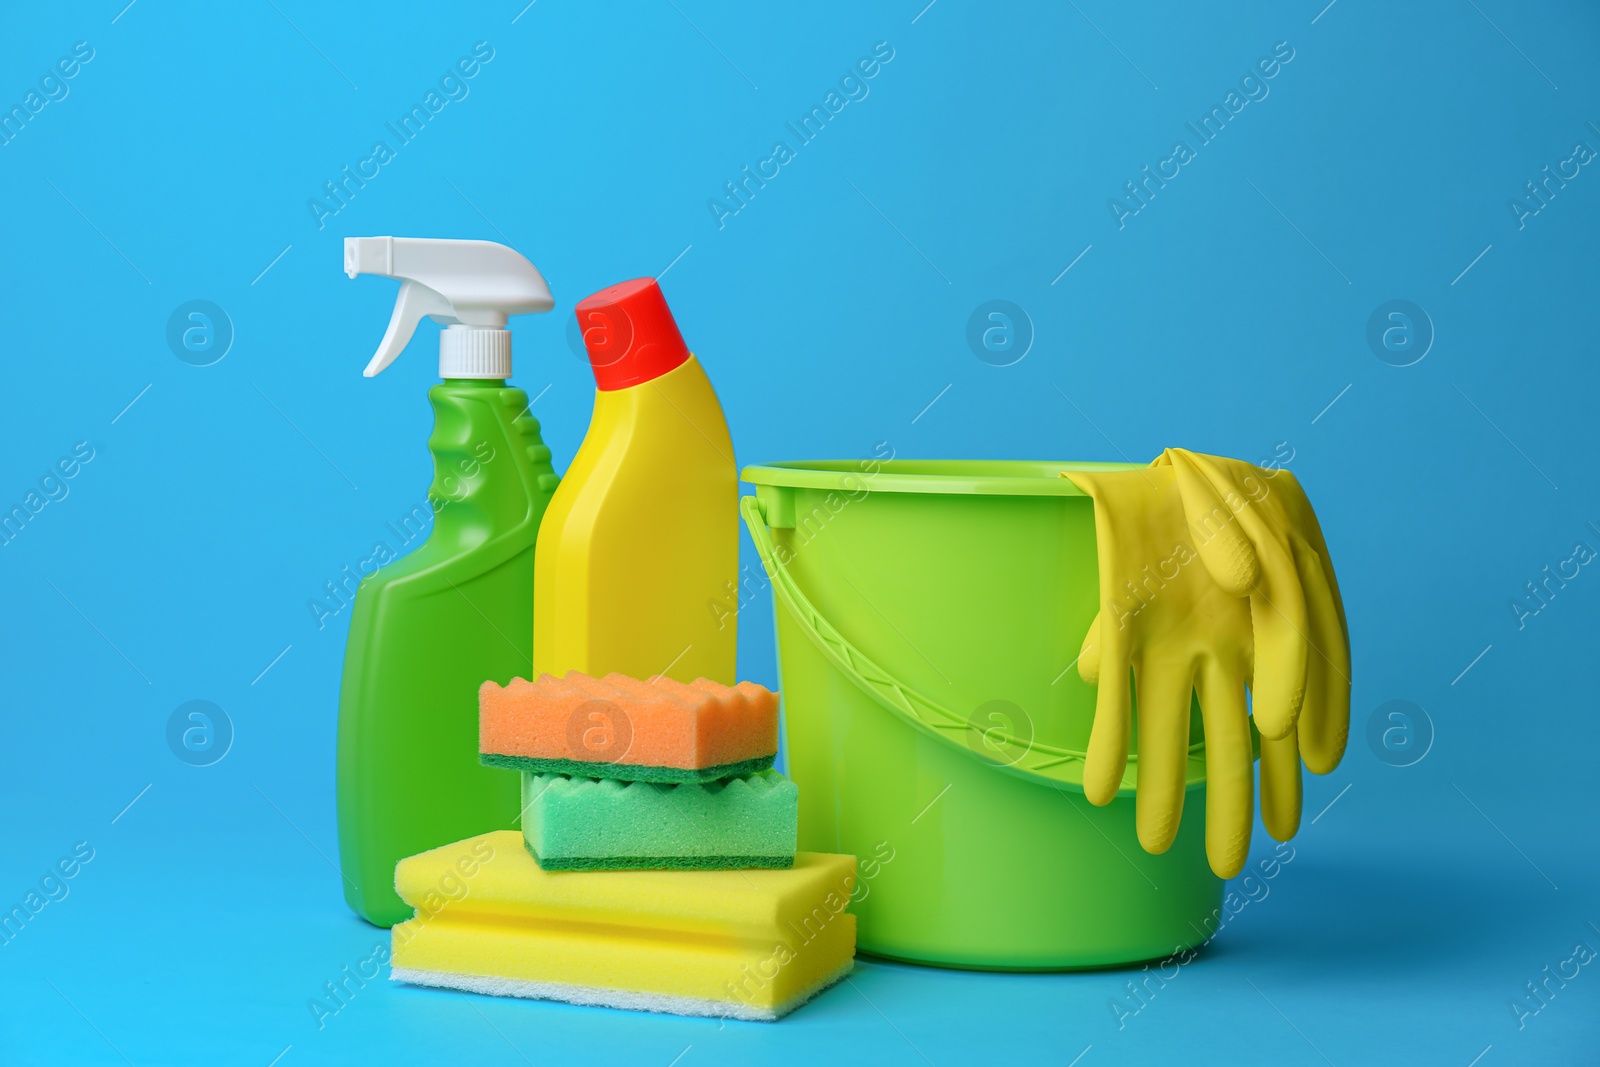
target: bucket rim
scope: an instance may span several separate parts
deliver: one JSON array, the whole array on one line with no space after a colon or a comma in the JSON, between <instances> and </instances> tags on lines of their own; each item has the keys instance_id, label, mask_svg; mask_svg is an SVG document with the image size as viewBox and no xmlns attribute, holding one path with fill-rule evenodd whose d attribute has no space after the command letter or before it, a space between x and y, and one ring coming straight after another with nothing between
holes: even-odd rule
<instances>
[{"instance_id":1,"label":"bucket rim","mask_svg":"<svg viewBox=\"0 0 1600 1067\"><path fill-rule=\"evenodd\" d=\"M941 459L861 459L786 461L747 466L739 474L743 481L760 486L833 490L952 495L1084 497L1084 493L1062 472L1075 471L1114 471L1138 469L1146 465L1132 462Z\"/></svg>"}]
</instances>

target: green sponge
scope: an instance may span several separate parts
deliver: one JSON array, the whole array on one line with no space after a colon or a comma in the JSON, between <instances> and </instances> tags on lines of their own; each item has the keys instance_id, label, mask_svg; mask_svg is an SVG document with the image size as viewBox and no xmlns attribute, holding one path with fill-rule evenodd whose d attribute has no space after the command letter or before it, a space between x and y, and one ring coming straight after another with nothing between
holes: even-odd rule
<instances>
[{"instance_id":1,"label":"green sponge","mask_svg":"<svg viewBox=\"0 0 1600 1067\"><path fill-rule=\"evenodd\" d=\"M798 788L777 771L767 770L708 783L665 784L524 773L522 826L526 846L544 870L792 868L797 843Z\"/></svg>"}]
</instances>

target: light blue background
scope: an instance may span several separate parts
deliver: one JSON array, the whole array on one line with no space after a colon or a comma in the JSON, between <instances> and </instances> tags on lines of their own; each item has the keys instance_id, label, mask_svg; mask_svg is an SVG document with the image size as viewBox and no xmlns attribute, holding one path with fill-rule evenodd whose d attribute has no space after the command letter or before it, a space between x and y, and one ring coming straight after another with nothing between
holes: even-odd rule
<instances>
[{"instance_id":1,"label":"light blue background","mask_svg":"<svg viewBox=\"0 0 1600 1067\"><path fill-rule=\"evenodd\" d=\"M9 510L80 440L95 456L1 553L4 706L0 904L16 902L79 840L95 857L0 955L0 1061L193 1064L670 1062L1107 1063L1594 1063L1600 971L1587 966L1519 1029L1509 1003L1582 942L1600 949L1595 782L1600 576L1585 568L1520 628L1509 603L1581 541L1600 548L1594 357L1600 172L1588 165L1520 228L1507 202L1580 141L1600 148L1599 16L1587 5L1476 0L1390 5L1359 0L1193 5L904 3L799 5L785 12L699 0L422 5L97 3L8 10L0 40L0 103L10 108L80 39L95 57L0 153L8 380L0 502ZM686 1020L369 985L319 1031L306 1002L384 936L347 913L334 869L333 746L345 616L319 631L305 603L425 494L434 326L380 379L360 377L394 300L393 284L341 275L342 237L389 233L507 240L541 266L558 297L557 313L516 321L516 369L562 468L583 436L593 383L565 335L573 302L607 283L655 273L724 400L740 461L865 456L884 440L902 457L1148 458L1172 444L1260 460L1285 441L1325 524L1349 607L1356 673L1351 750L1336 773L1310 782L1295 857L1205 952L1120 1029L1111 1007L1128 974L980 975L863 962L856 978L776 1027ZM481 39L495 59L323 229L305 205ZM1120 230L1106 204L1282 40L1295 54L1253 103ZM706 205L881 40L894 60L723 229ZM178 360L164 339L169 314L191 298L221 305L237 334L224 360L203 369ZM195 769L168 751L167 717L191 698L226 708L237 737L220 763ZM1036 335L1027 357L1007 368L980 361L964 340L970 313L991 298L1022 306ZM1367 317L1392 298L1424 307L1437 333L1426 359L1397 369L1367 347ZM1369 716L1391 699L1425 708L1434 742L1415 766L1391 767L1365 741ZM743 674L775 683L768 599L741 620Z\"/></svg>"}]
</instances>

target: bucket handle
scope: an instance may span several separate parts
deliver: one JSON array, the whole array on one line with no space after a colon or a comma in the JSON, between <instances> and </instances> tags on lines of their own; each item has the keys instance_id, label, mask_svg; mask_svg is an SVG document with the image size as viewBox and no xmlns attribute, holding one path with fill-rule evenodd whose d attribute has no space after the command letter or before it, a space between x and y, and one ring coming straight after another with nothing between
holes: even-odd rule
<instances>
[{"instance_id":1,"label":"bucket handle","mask_svg":"<svg viewBox=\"0 0 1600 1067\"><path fill-rule=\"evenodd\" d=\"M1014 736L1007 731L985 727L954 712L897 679L850 643L813 605L784 566L780 565L763 508L755 495L742 497L740 509L764 568L778 596L825 658L879 705L914 728L1016 777L1082 792L1085 752ZM1192 786L1204 780L1204 742L1190 745L1186 782ZM1137 754L1130 755L1118 794L1131 794L1136 784ZM1007 754L1020 750L1022 754L1009 762L983 755L989 747Z\"/></svg>"}]
</instances>

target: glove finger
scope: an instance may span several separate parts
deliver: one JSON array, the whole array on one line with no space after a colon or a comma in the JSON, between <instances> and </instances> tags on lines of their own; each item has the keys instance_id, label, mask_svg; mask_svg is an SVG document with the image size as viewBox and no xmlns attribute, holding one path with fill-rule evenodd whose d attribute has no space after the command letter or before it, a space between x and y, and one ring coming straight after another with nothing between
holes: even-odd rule
<instances>
[{"instance_id":1,"label":"glove finger","mask_svg":"<svg viewBox=\"0 0 1600 1067\"><path fill-rule=\"evenodd\" d=\"M1301 512L1297 524L1306 543L1316 553L1323 582L1326 586L1337 620L1337 632L1345 665L1344 676L1348 682L1350 675L1349 663L1350 650L1347 619L1330 553L1315 513L1296 481L1295 488L1299 491ZM1330 662L1338 662L1332 658L1330 651Z\"/></svg>"},{"instance_id":2,"label":"glove finger","mask_svg":"<svg viewBox=\"0 0 1600 1067\"><path fill-rule=\"evenodd\" d=\"M1191 674L1186 665L1175 670L1173 664L1143 664L1137 668L1136 687L1138 731L1138 761L1136 821L1139 839L1144 850L1155 855L1166 851L1176 837L1184 801L1192 685Z\"/></svg>"},{"instance_id":3,"label":"glove finger","mask_svg":"<svg viewBox=\"0 0 1600 1067\"><path fill-rule=\"evenodd\" d=\"M1287 573L1264 573L1250 599L1251 624L1254 652L1252 695L1252 711L1258 729L1264 738L1281 739L1294 729L1305 696L1308 650L1306 602L1291 559Z\"/></svg>"},{"instance_id":4,"label":"glove finger","mask_svg":"<svg viewBox=\"0 0 1600 1067\"><path fill-rule=\"evenodd\" d=\"M1292 524L1306 544L1318 554L1325 584L1331 592L1333 602L1339 621L1340 630L1349 644L1343 604L1331 559L1319 521L1303 488L1290 471L1280 470L1272 478L1271 491L1285 493L1286 510Z\"/></svg>"},{"instance_id":5,"label":"glove finger","mask_svg":"<svg viewBox=\"0 0 1600 1067\"><path fill-rule=\"evenodd\" d=\"M1104 806L1115 798L1126 769L1131 729L1131 716L1129 683L1130 669L1126 659L1108 659L1102 662L1097 686L1096 708L1085 759L1084 788L1086 797L1093 805Z\"/></svg>"},{"instance_id":6,"label":"glove finger","mask_svg":"<svg viewBox=\"0 0 1600 1067\"><path fill-rule=\"evenodd\" d=\"M1339 764L1348 739L1351 683L1349 649L1338 610L1336 593L1327 586L1326 569L1315 549L1299 541L1294 546L1307 602L1309 641L1306 696L1297 727L1304 764L1315 774L1327 774Z\"/></svg>"},{"instance_id":7,"label":"glove finger","mask_svg":"<svg viewBox=\"0 0 1600 1067\"><path fill-rule=\"evenodd\" d=\"M1096 708L1085 759L1084 787L1087 800L1102 807L1116 797L1126 770L1131 732L1131 697L1130 686L1132 634L1126 625L1111 625L1106 621L1117 616L1107 588L1102 588L1099 625L1092 626L1094 671L1096 678ZM1115 547L1111 529L1100 527L1104 517L1097 508L1096 519L1098 544ZM1109 564L1110 550L1103 550L1100 562L1102 583L1107 583L1114 570Z\"/></svg>"},{"instance_id":8,"label":"glove finger","mask_svg":"<svg viewBox=\"0 0 1600 1067\"><path fill-rule=\"evenodd\" d=\"M1302 800L1299 751L1297 735L1292 731L1284 738L1273 740L1263 736L1260 743L1260 779L1261 811L1264 824L1272 837L1280 841L1286 841L1295 835L1300 821Z\"/></svg>"},{"instance_id":9,"label":"glove finger","mask_svg":"<svg viewBox=\"0 0 1600 1067\"><path fill-rule=\"evenodd\" d=\"M1195 547L1209 573L1218 586L1235 596L1245 596L1257 579L1260 566L1255 549L1246 535L1242 524L1218 489L1218 485L1228 486L1228 481L1204 469L1185 450L1168 450L1182 501L1187 525Z\"/></svg>"},{"instance_id":10,"label":"glove finger","mask_svg":"<svg viewBox=\"0 0 1600 1067\"><path fill-rule=\"evenodd\" d=\"M1087 684L1094 685L1098 682L1100 663L1099 630L1103 612L1096 614L1082 643L1076 664L1079 675Z\"/></svg>"},{"instance_id":11,"label":"glove finger","mask_svg":"<svg viewBox=\"0 0 1600 1067\"><path fill-rule=\"evenodd\" d=\"M1220 663L1206 662L1198 674L1197 685L1205 732L1206 774L1206 846L1209 863L1216 876L1226 879L1237 875L1246 861L1252 831L1254 788L1253 759L1244 678L1225 669Z\"/></svg>"}]
</instances>

